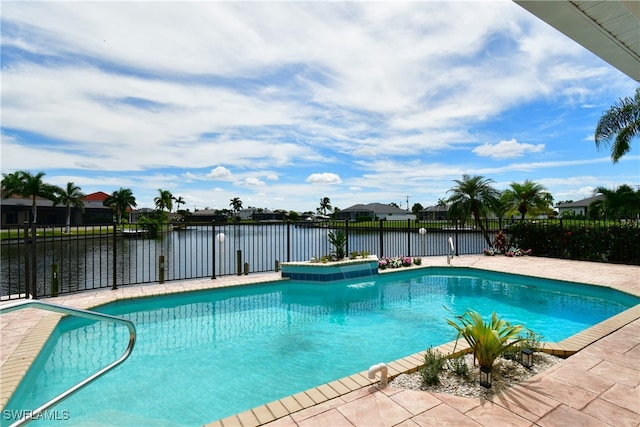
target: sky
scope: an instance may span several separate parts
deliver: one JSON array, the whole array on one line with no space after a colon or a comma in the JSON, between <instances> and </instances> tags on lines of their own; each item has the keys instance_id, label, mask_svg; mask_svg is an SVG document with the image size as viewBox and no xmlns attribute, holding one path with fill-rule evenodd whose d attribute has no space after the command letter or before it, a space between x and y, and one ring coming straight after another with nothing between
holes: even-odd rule
<instances>
[{"instance_id":1,"label":"sky","mask_svg":"<svg viewBox=\"0 0 640 427\"><path fill-rule=\"evenodd\" d=\"M131 188L139 207L153 207L160 188L186 200L183 209L229 209L231 199L239 197L244 207L315 212L324 196L341 210L358 203L395 203L402 207L436 205L464 174L487 177L498 191L528 179L544 186L557 202L591 197L595 188L640 184L640 151L637 137L627 155L613 165L608 148L597 150L592 136L600 115L621 98L633 96L638 83L511 1L337 2L38 1L2 1L1 20L1 173L18 171L45 172L44 182L62 186L73 181L85 194Z\"/></svg>"}]
</instances>

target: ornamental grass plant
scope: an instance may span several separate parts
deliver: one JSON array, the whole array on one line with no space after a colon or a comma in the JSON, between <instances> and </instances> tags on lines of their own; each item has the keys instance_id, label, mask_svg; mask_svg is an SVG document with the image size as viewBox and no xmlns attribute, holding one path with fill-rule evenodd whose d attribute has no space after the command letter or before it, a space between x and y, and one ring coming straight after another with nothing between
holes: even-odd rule
<instances>
[{"instance_id":1,"label":"ornamental grass plant","mask_svg":"<svg viewBox=\"0 0 640 427\"><path fill-rule=\"evenodd\" d=\"M523 328L523 325L512 325L508 322L499 318L494 311L489 322L485 322L479 313L473 310L468 310L461 315L456 315L454 320L447 319L447 323L453 327L458 331L457 339L463 337L467 342L473 351L474 359L485 372L490 372L496 358L514 346L518 345L523 339L519 335Z\"/></svg>"}]
</instances>

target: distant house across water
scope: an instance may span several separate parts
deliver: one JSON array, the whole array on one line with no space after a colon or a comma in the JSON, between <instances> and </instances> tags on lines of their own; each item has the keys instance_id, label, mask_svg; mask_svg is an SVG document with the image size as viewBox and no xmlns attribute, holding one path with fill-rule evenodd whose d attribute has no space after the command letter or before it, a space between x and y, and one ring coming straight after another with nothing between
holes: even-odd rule
<instances>
[{"instance_id":1,"label":"distant house across water","mask_svg":"<svg viewBox=\"0 0 640 427\"><path fill-rule=\"evenodd\" d=\"M109 195L103 192L97 192L86 195L82 200L84 204L84 214L81 209L72 208L71 213L71 225L88 225L109 223L113 221L113 212L110 208L103 205L103 202ZM13 196L9 198L0 200L1 220L1 224L2 228L21 225L28 221L31 214L32 206L32 199L18 196ZM38 214L37 222L41 224L58 224L62 225L66 223L66 207L60 203L54 207L52 201L37 196L36 203Z\"/></svg>"},{"instance_id":2,"label":"distant house across water","mask_svg":"<svg viewBox=\"0 0 640 427\"><path fill-rule=\"evenodd\" d=\"M392 205L388 205L380 203L370 203L368 204L357 204L338 212L337 219L346 220L355 220L368 218L371 220L381 219L388 220L406 220L408 219L415 220L415 214Z\"/></svg>"},{"instance_id":3,"label":"distant house across water","mask_svg":"<svg viewBox=\"0 0 640 427\"><path fill-rule=\"evenodd\" d=\"M445 205L436 205L434 206L430 206L426 208L419 211L418 214L418 220L446 220L448 214L449 206Z\"/></svg>"}]
</instances>

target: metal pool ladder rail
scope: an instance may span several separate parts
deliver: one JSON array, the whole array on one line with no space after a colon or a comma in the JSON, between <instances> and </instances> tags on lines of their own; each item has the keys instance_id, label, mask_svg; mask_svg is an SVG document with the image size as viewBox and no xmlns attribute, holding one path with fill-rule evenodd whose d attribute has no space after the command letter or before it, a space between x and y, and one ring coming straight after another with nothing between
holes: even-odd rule
<instances>
[{"instance_id":1,"label":"metal pool ladder rail","mask_svg":"<svg viewBox=\"0 0 640 427\"><path fill-rule=\"evenodd\" d=\"M83 388L101 376L125 361L131 353L134 347L136 339L136 332L134 324L128 320L114 316L92 311L68 307L36 300L29 300L10 304L0 305L0 313L6 313L26 308L35 308L65 314L73 315L89 319L100 321L108 321L124 325L129 329L129 342L125 351L118 359L50 400L33 411L23 411L22 417L11 425L11 427L22 425L30 421L39 414L65 399L77 391Z\"/></svg>"}]
</instances>

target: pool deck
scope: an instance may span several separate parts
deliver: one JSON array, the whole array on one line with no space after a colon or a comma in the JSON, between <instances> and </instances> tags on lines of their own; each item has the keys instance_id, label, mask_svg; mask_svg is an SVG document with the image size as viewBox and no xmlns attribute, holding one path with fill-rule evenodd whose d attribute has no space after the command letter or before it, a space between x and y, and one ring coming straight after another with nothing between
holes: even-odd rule
<instances>
[{"instance_id":1,"label":"pool deck","mask_svg":"<svg viewBox=\"0 0 640 427\"><path fill-rule=\"evenodd\" d=\"M376 381L368 379L365 365L362 372L218 421L213 421L207 426L398 426L467 425L482 426L523 425L550 426L578 425L609 426L640 425L640 304L560 343L545 343L545 351L570 357L549 369L487 400L457 397L444 394L379 387ZM640 296L640 267L531 257L509 258L502 256L488 257L480 255L456 257L451 262L452 266L473 268L606 286ZM54 328L60 315L33 309L26 309L0 315L0 410L5 405ZM116 300L277 280L281 277L279 272L244 276L225 276L215 280L204 279L156 284L123 286L116 290L105 289L49 298L44 301L86 309ZM403 372L415 372L422 362L423 352L388 364L391 377ZM425 257L422 267L447 266L445 257ZM451 350L450 343L440 347L445 354Z\"/></svg>"}]
</instances>

